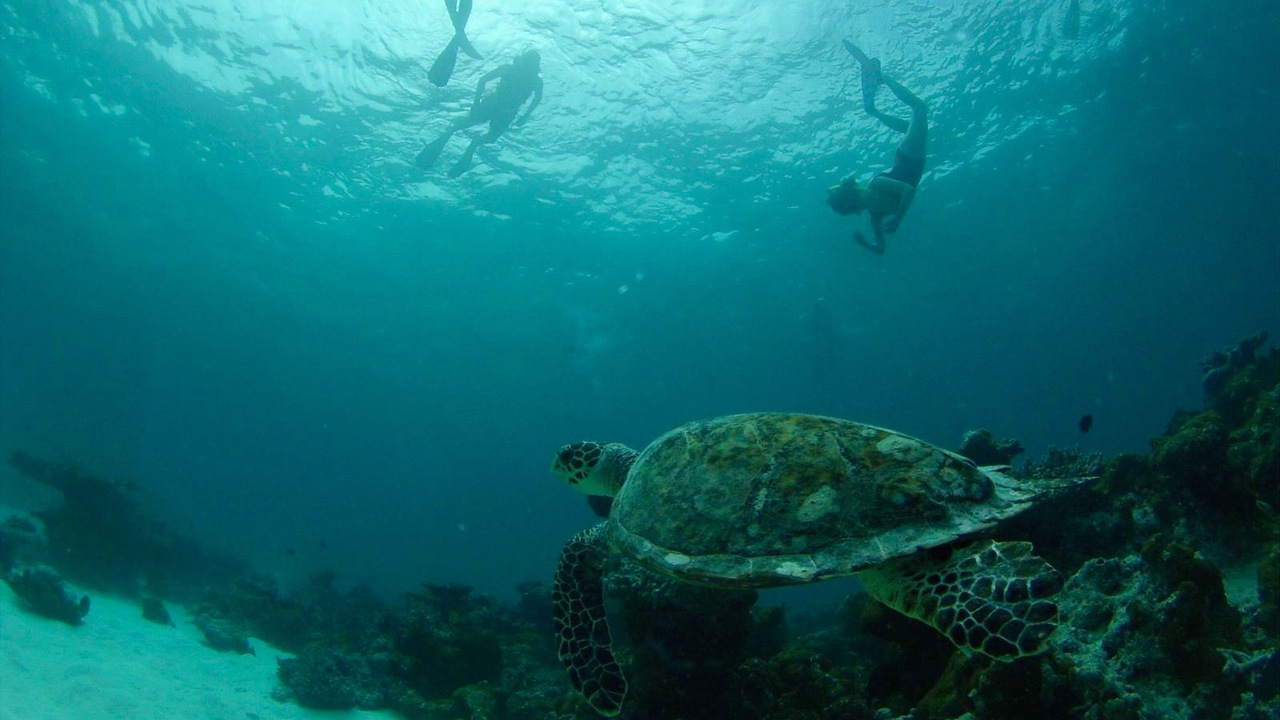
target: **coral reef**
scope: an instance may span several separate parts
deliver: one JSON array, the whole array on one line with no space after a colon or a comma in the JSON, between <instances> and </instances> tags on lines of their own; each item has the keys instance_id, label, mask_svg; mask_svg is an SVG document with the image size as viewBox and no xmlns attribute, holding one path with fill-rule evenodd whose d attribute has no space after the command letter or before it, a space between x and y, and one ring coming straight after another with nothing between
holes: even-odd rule
<instances>
[{"instance_id":1,"label":"coral reef","mask_svg":"<svg viewBox=\"0 0 1280 720\"><path fill-rule=\"evenodd\" d=\"M469 587L458 585L425 585L421 591L409 594L404 607L396 614L393 646L400 658L396 672L405 683L426 698L444 697L467 685L500 679L503 662L503 647L498 635L504 623L498 605L486 597L474 595Z\"/></svg>"},{"instance_id":2,"label":"coral reef","mask_svg":"<svg viewBox=\"0 0 1280 720\"><path fill-rule=\"evenodd\" d=\"M250 634L284 650L296 652L310 644L328 637L362 633L363 629L346 627L351 624L366 624L374 620L363 615L359 606L369 604L377 605L377 600L358 598L356 593L346 596L335 588L333 573L321 572L309 577L306 583L291 593L283 592L274 578L258 573L247 574L227 586L210 588L196 606L196 614L220 618L247 629Z\"/></svg>"},{"instance_id":3,"label":"coral reef","mask_svg":"<svg viewBox=\"0 0 1280 720\"><path fill-rule=\"evenodd\" d=\"M334 588L332 574L320 573L296 591L285 593L259 575L247 579L233 592L210 594L201 607L236 618L260 638L272 634L297 656L279 660L277 698L317 709L392 708L408 718L439 719L521 717L546 716L567 694L549 630L550 600L545 584L523 584L521 603L511 609L462 585L425 585L395 605L383 603L362 589L343 593Z\"/></svg>"},{"instance_id":4,"label":"coral reef","mask_svg":"<svg viewBox=\"0 0 1280 720\"><path fill-rule=\"evenodd\" d=\"M278 659L277 675L281 684L274 696L279 700L291 700L305 707L322 710L376 709L390 706L391 689L385 679L388 675L385 669L379 668L365 655L320 646L306 649L296 657Z\"/></svg>"},{"instance_id":5,"label":"coral reef","mask_svg":"<svg viewBox=\"0 0 1280 720\"><path fill-rule=\"evenodd\" d=\"M754 591L734 591L694 586L656 575L616 552L609 557L614 569L607 575L606 592L621 604L621 622L615 632L627 634L631 647L631 689L628 702L640 716L701 718L716 716L716 712L732 711L740 694L735 670L745 659L753 624L751 609L758 597Z\"/></svg>"},{"instance_id":6,"label":"coral reef","mask_svg":"<svg viewBox=\"0 0 1280 720\"><path fill-rule=\"evenodd\" d=\"M1157 535L1135 556L1090 560L1069 582L1063 594L1063 611L1070 621L1058 632L1061 657L1071 670L1070 678L1060 671L1055 682L1072 685L1083 698L1082 718L1229 717L1225 714L1205 715L1213 706L1228 711L1238 690L1224 675L1225 651L1243 649L1240 613L1227 602L1221 572L1201 556Z\"/></svg>"},{"instance_id":7,"label":"coral reef","mask_svg":"<svg viewBox=\"0 0 1280 720\"><path fill-rule=\"evenodd\" d=\"M1277 380L1274 374L1275 368L1268 368L1256 362L1257 352L1267 341L1269 334L1264 331L1244 339L1235 345L1215 351L1201 361L1203 387L1208 408L1217 411L1233 424L1238 424L1244 420L1250 399L1257 396L1264 387L1272 387Z\"/></svg>"},{"instance_id":8,"label":"coral reef","mask_svg":"<svg viewBox=\"0 0 1280 720\"><path fill-rule=\"evenodd\" d=\"M1257 572L1258 597L1257 624L1268 633L1280 636L1280 543L1273 544L1259 564Z\"/></svg>"},{"instance_id":9,"label":"coral reef","mask_svg":"<svg viewBox=\"0 0 1280 720\"><path fill-rule=\"evenodd\" d=\"M29 478L58 490L62 496L62 505L35 513L44 526L49 545L45 562L58 567L61 572L78 583L127 596L137 596L143 587L162 588L174 599L193 599L205 585L225 583L244 572L244 565L234 559L209 556L191 539L170 530L163 523L145 514L137 498L137 486L130 482L107 480L81 471L73 465L42 460L22 451L12 452L8 464Z\"/></svg>"},{"instance_id":10,"label":"coral reef","mask_svg":"<svg viewBox=\"0 0 1280 720\"><path fill-rule=\"evenodd\" d=\"M37 567L12 570L4 574L4 580L27 608L37 614L73 625L79 625L90 609L90 600L87 595L76 598L58 574L49 568Z\"/></svg>"},{"instance_id":11,"label":"coral reef","mask_svg":"<svg viewBox=\"0 0 1280 720\"><path fill-rule=\"evenodd\" d=\"M1059 602L1063 621L1045 654L1008 663L964 655L931 628L886 609L859 591L837 606L795 614L782 607L756 607L756 593L695 587L648 573L619 554L611 554L605 588L615 612L614 648L628 669L632 689L623 715L630 720L752 718L763 720L969 720L1037 717L1046 720L1259 720L1280 717L1280 356L1260 334L1205 359L1205 408L1177 413L1147 455L1125 454L1105 459L1076 449L1058 449L1011 472L1016 477L1100 476L1100 480L1048 507L1031 509L999 531L1028 541L1067 578ZM138 588L209 583L192 613L212 648L251 653L248 637L259 638L293 654L278 660L276 699L327 710L391 708L411 720L586 720L595 716L565 680L550 622L551 602L547 582L523 583L510 606L461 585L427 585L391 603L362 588L340 590L332 573L320 572L287 590L265 575L240 572L234 582L208 566L180 573L170 566L180 558L208 560L141 515L126 486L89 478L72 469L16 456L16 464L65 492L65 506L32 518L0 520L0 569L19 595L41 598L71 623L87 610L50 570L15 570L17 562L45 556L41 523L55 548L48 562L92 587L127 588L163 609L163 602ZM982 464L1009 464L1022 445L981 430L966 434L963 453ZM111 519L85 517L95 501L113 512Z\"/></svg>"}]
</instances>

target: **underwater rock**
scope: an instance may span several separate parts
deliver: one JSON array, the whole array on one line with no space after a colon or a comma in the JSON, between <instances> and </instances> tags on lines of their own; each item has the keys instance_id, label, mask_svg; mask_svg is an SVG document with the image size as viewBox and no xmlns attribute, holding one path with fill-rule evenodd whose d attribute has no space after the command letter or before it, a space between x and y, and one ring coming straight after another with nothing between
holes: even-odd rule
<instances>
[{"instance_id":1,"label":"underwater rock","mask_svg":"<svg viewBox=\"0 0 1280 720\"><path fill-rule=\"evenodd\" d=\"M0 573L6 572L19 563L31 563L35 561L47 545L47 541L42 523L35 517L19 512L8 515L0 522Z\"/></svg>"},{"instance_id":2,"label":"underwater rock","mask_svg":"<svg viewBox=\"0 0 1280 720\"><path fill-rule=\"evenodd\" d=\"M751 657L769 658L783 651L786 646L788 635L785 607L780 606L752 609L752 628L748 638L747 652Z\"/></svg>"},{"instance_id":3,"label":"underwater rock","mask_svg":"<svg viewBox=\"0 0 1280 720\"><path fill-rule=\"evenodd\" d=\"M1241 427L1231 432L1227 452L1228 463L1241 490L1251 496L1273 514L1280 511L1280 383L1265 392L1261 393L1252 401L1253 414Z\"/></svg>"},{"instance_id":4,"label":"underwater rock","mask_svg":"<svg viewBox=\"0 0 1280 720\"><path fill-rule=\"evenodd\" d=\"M1078 709L1083 699L1073 686L1059 682L1060 664L1050 656L1014 662L992 662L955 652L938 681L917 705L915 716L923 719L959 717L982 718L1035 718L1039 720L1074 720L1079 717Z\"/></svg>"},{"instance_id":5,"label":"underwater rock","mask_svg":"<svg viewBox=\"0 0 1280 720\"><path fill-rule=\"evenodd\" d=\"M1017 439L1002 439L997 441L991 432L985 429L978 429L967 432L963 437L959 453L981 466L1000 465L1007 465L1011 463L1013 458L1023 453L1025 449Z\"/></svg>"},{"instance_id":6,"label":"underwater rock","mask_svg":"<svg viewBox=\"0 0 1280 720\"><path fill-rule=\"evenodd\" d=\"M47 562L72 579L86 586L135 596L146 582L163 584L171 596L194 597L207 585L225 582L244 570L242 562L206 555L193 540L168 529L163 523L143 513L136 497L137 487L133 482L113 481L88 474L68 463L51 462L17 450L9 458L9 465L30 479L61 492L61 505L36 512L48 539Z\"/></svg>"},{"instance_id":7,"label":"underwater rock","mask_svg":"<svg viewBox=\"0 0 1280 720\"><path fill-rule=\"evenodd\" d=\"M1152 440L1154 466L1175 484L1190 490L1237 515L1251 505L1273 514L1278 509L1272 505L1280 499L1280 383L1246 398L1241 404L1252 413L1234 428L1215 410L1184 416L1168 435Z\"/></svg>"},{"instance_id":8,"label":"underwater rock","mask_svg":"<svg viewBox=\"0 0 1280 720\"><path fill-rule=\"evenodd\" d=\"M1238 370L1253 361L1257 350L1268 340L1268 332L1261 331L1244 339L1235 345L1213 351L1212 353L1201 361L1202 370L1207 376L1212 370L1221 369Z\"/></svg>"},{"instance_id":9,"label":"underwater rock","mask_svg":"<svg viewBox=\"0 0 1280 720\"><path fill-rule=\"evenodd\" d=\"M200 613L193 621L197 628L201 631L210 647L220 652L235 652L242 655L256 655L256 652L248 642L247 634L233 622L204 613Z\"/></svg>"},{"instance_id":10,"label":"underwater rock","mask_svg":"<svg viewBox=\"0 0 1280 720\"><path fill-rule=\"evenodd\" d=\"M1216 412L1210 411L1192 416L1171 435L1152 440L1154 466L1181 486L1200 491L1211 492L1222 487L1227 462L1228 432L1226 424Z\"/></svg>"},{"instance_id":11,"label":"underwater rock","mask_svg":"<svg viewBox=\"0 0 1280 720\"><path fill-rule=\"evenodd\" d=\"M1257 592L1259 604L1257 615L1257 622L1266 631L1275 636L1280 634L1280 544L1273 544L1268 553L1262 558L1257 571Z\"/></svg>"},{"instance_id":12,"label":"underwater rock","mask_svg":"<svg viewBox=\"0 0 1280 720\"><path fill-rule=\"evenodd\" d=\"M866 691L870 703L877 707L888 705L907 707L913 706L939 681L956 647L937 631L882 604L863 592L845 598L841 606L842 633L854 644L861 637L878 638L892 644L892 651L879 656L872 654L871 648L859 647L863 654L876 660L868 672Z\"/></svg>"},{"instance_id":13,"label":"underwater rock","mask_svg":"<svg viewBox=\"0 0 1280 720\"><path fill-rule=\"evenodd\" d=\"M143 618L151 622L162 625L171 626L175 625L167 608L159 597L149 595L141 598L140 603Z\"/></svg>"},{"instance_id":14,"label":"underwater rock","mask_svg":"<svg viewBox=\"0 0 1280 720\"><path fill-rule=\"evenodd\" d=\"M1245 688L1245 692L1254 703L1272 706L1273 710L1265 717L1277 717L1275 710L1280 710L1280 647L1273 646L1251 653L1228 650L1223 652L1225 657L1224 674L1238 680Z\"/></svg>"},{"instance_id":15,"label":"underwater rock","mask_svg":"<svg viewBox=\"0 0 1280 720\"><path fill-rule=\"evenodd\" d=\"M9 464L25 476L55 489L62 493L65 504L77 510L84 509L112 515L132 515L136 509L136 503L133 497L134 483L111 481L83 473L71 464L42 460L22 451L14 451L9 458Z\"/></svg>"},{"instance_id":16,"label":"underwater rock","mask_svg":"<svg viewBox=\"0 0 1280 720\"><path fill-rule=\"evenodd\" d=\"M740 694L736 668L745 660L754 625L751 610L757 599L756 591L715 588L681 582L650 571L619 553L612 553L608 561L614 569L605 576L606 595L618 601L620 623L612 626L615 636L625 633L633 650L630 664L628 706L639 717L681 717L692 720L730 716Z\"/></svg>"},{"instance_id":17,"label":"underwater rock","mask_svg":"<svg viewBox=\"0 0 1280 720\"><path fill-rule=\"evenodd\" d=\"M1238 345L1215 352L1201 363L1205 373L1203 379L1207 407L1219 413L1232 429L1239 426L1253 413L1252 402L1264 392L1280 383L1280 351L1274 348L1264 355L1257 352L1267 339L1267 334L1263 332L1241 341Z\"/></svg>"},{"instance_id":18,"label":"underwater rock","mask_svg":"<svg viewBox=\"0 0 1280 720\"><path fill-rule=\"evenodd\" d=\"M736 684L738 693L724 715L707 714L697 717L720 718L795 718L799 720L841 720L870 717L871 710L854 677L819 654L810 651L802 646L793 646L768 659L750 658L740 667Z\"/></svg>"},{"instance_id":19,"label":"underwater rock","mask_svg":"<svg viewBox=\"0 0 1280 720\"><path fill-rule=\"evenodd\" d=\"M1066 623L1059 629L1056 645L1068 668L1055 682L1069 686L1084 698L1084 720L1108 720L1113 717L1151 719L1175 716L1228 719L1235 697L1232 685L1224 675L1225 651L1242 648L1241 614L1226 601L1221 571L1195 552L1154 536L1137 556L1091 560L1069 579L1059 600Z\"/></svg>"},{"instance_id":20,"label":"underwater rock","mask_svg":"<svg viewBox=\"0 0 1280 720\"><path fill-rule=\"evenodd\" d=\"M10 571L4 575L4 580L27 608L40 615L74 625L79 625L90 609L90 599L86 594L77 600L74 594L69 590L60 576L49 568L37 566L20 570Z\"/></svg>"},{"instance_id":21,"label":"underwater rock","mask_svg":"<svg viewBox=\"0 0 1280 720\"><path fill-rule=\"evenodd\" d=\"M295 653L316 642L331 642L334 637L346 638L349 646L360 645L380 632L377 626L385 610L383 603L367 588L358 587L344 592L335 587L335 575L327 570L310 574L305 582L287 592L282 590L274 579L261 573L252 573L238 579L230 587L209 590L196 609L196 613L213 615L243 627L250 634L278 648Z\"/></svg>"},{"instance_id":22,"label":"underwater rock","mask_svg":"<svg viewBox=\"0 0 1280 720\"><path fill-rule=\"evenodd\" d=\"M1219 678L1224 659L1218 649L1239 647L1243 644L1242 619L1239 611L1227 602L1222 571L1193 550L1164 540L1163 536L1157 535L1151 538L1141 552L1142 559L1157 580L1156 586L1172 590L1155 608L1163 617L1164 625L1160 634L1162 649L1171 660L1173 674L1187 684L1212 681Z\"/></svg>"},{"instance_id":23,"label":"underwater rock","mask_svg":"<svg viewBox=\"0 0 1280 720\"><path fill-rule=\"evenodd\" d=\"M469 720L499 720L510 716L509 707L510 693L493 683L486 681L462 687L455 691L452 698L451 717Z\"/></svg>"}]
</instances>

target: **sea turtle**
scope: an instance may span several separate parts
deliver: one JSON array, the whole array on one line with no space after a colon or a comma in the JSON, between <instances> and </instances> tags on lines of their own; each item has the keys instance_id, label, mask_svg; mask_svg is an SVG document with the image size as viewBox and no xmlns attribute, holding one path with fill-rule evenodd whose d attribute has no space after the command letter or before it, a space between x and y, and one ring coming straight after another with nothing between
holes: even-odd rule
<instances>
[{"instance_id":1,"label":"sea turtle","mask_svg":"<svg viewBox=\"0 0 1280 720\"><path fill-rule=\"evenodd\" d=\"M886 605L937 628L963 650L1009 660L1042 652L1057 623L1058 609L1053 599L1062 586L1062 576L1024 542L955 542L1092 478L1023 482L1004 475L1001 467L978 467L968 459L897 432L845 420L804 414L752 413L690 423L667 432L639 453L619 443L578 442L560 448L551 472L587 494L614 496L610 518L569 540L558 563L553 595L560 656L573 684L597 712L610 717L620 712L628 684L612 652L602 590L605 552L620 551L648 568L685 581L726 588L764 588L858 574L867 592Z\"/></svg>"}]
</instances>

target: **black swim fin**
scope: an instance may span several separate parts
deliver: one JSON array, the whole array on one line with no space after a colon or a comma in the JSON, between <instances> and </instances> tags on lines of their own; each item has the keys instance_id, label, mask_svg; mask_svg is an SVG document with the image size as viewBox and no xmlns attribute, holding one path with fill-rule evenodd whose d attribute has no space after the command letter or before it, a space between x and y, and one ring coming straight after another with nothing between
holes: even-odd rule
<instances>
[{"instance_id":1,"label":"black swim fin","mask_svg":"<svg viewBox=\"0 0 1280 720\"><path fill-rule=\"evenodd\" d=\"M480 60L484 57L478 52L465 35L465 28L472 9L472 0L458 0L456 9L450 6L450 15L460 47L463 52L476 59Z\"/></svg>"},{"instance_id":2,"label":"black swim fin","mask_svg":"<svg viewBox=\"0 0 1280 720\"><path fill-rule=\"evenodd\" d=\"M454 37L433 63L428 72L428 80L436 86L442 87L446 85L450 79L456 63L459 41L459 35Z\"/></svg>"},{"instance_id":3,"label":"black swim fin","mask_svg":"<svg viewBox=\"0 0 1280 720\"><path fill-rule=\"evenodd\" d=\"M843 39L842 42L845 48L859 63L861 67L861 90L863 98L864 108L869 112L875 112L875 93L882 81L880 60L869 57L859 48L847 39Z\"/></svg>"},{"instance_id":4,"label":"black swim fin","mask_svg":"<svg viewBox=\"0 0 1280 720\"><path fill-rule=\"evenodd\" d=\"M415 160L415 164L420 168L424 170L430 169L442 152L451 136L446 135L427 145L418 155Z\"/></svg>"},{"instance_id":5,"label":"black swim fin","mask_svg":"<svg viewBox=\"0 0 1280 720\"><path fill-rule=\"evenodd\" d=\"M871 62L871 59L859 48L846 38L841 41L847 51L862 65L865 65Z\"/></svg>"},{"instance_id":6,"label":"black swim fin","mask_svg":"<svg viewBox=\"0 0 1280 720\"><path fill-rule=\"evenodd\" d=\"M483 59L465 35L465 27L472 8L472 0L444 0L455 32L454 36L429 69L428 78L435 86L444 87L450 80L456 64L458 50L461 49L469 55L477 59Z\"/></svg>"},{"instance_id":7,"label":"black swim fin","mask_svg":"<svg viewBox=\"0 0 1280 720\"><path fill-rule=\"evenodd\" d=\"M460 176L468 170L472 165L476 147L476 143L473 141L464 152L462 156L448 172L447 176L452 179Z\"/></svg>"}]
</instances>

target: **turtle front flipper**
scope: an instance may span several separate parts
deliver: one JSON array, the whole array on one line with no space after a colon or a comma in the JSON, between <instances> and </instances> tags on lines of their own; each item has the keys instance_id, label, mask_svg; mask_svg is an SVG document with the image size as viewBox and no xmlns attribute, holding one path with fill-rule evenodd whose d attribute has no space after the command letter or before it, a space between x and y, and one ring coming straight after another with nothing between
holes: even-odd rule
<instances>
[{"instance_id":1,"label":"turtle front flipper","mask_svg":"<svg viewBox=\"0 0 1280 720\"><path fill-rule=\"evenodd\" d=\"M559 638L559 658L568 671L571 682L597 712L606 716L616 716L620 711L627 689L625 677L611 650L611 637L605 613L602 570L605 553L605 522L577 534L565 546L558 564L553 591L555 627Z\"/></svg>"},{"instance_id":2,"label":"turtle front flipper","mask_svg":"<svg viewBox=\"0 0 1280 720\"><path fill-rule=\"evenodd\" d=\"M1063 586L1062 576L1044 560L1034 555L1030 543L984 541L953 551L948 558L937 559L924 552L864 570L859 576L870 595L897 611L935 627L965 652L975 651L997 659L1014 659L1041 653L1058 624L1058 606L1053 599Z\"/></svg>"}]
</instances>

